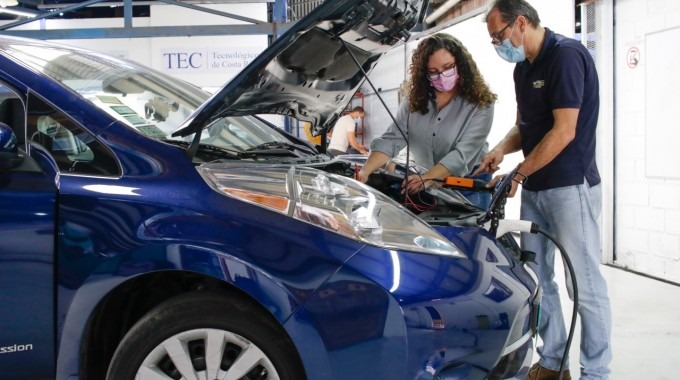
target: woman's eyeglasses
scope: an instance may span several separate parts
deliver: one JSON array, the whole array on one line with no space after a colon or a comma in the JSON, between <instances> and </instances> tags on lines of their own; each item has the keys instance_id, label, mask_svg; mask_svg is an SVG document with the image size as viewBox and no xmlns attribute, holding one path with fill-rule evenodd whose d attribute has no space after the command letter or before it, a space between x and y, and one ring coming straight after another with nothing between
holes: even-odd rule
<instances>
[{"instance_id":1,"label":"woman's eyeglasses","mask_svg":"<svg viewBox=\"0 0 680 380\"><path fill-rule=\"evenodd\" d=\"M430 81L434 81L439 79L441 75L442 76L446 77L450 77L454 75L456 71L456 66L455 64L441 72L435 73L428 73L428 78Z\"/></svg>"}]
</instances>

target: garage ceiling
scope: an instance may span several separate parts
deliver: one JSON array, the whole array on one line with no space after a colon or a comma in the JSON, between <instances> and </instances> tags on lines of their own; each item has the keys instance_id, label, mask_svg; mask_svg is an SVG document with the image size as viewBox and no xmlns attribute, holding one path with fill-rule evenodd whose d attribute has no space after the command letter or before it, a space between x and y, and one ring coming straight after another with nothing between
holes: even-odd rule
<instances>
[{"instance_id":1,"label":"garage ceiling","mask_svg":"<svg viewBox=\"0 0 680 380\"><path fill-rule=\"evenodd\" d=\"M193 0L186 1L174 0L124 0L120 1L100 0L87 0L80 2L63 2L59 0L0 0L0 25L4 20L5 24L0 26L0 33L10 35L48 40L120 38L137 38L236 35L269 35L274 37L285 32L299 19L323 2L323 0ZM150 27L133 26L133 17L149 17L150 5L160 3L196 10L245 22L235 25L154 26ZM124 27L109 28L46 29L43 24L39 30L23 30L16 27L26 24L40 22L45 19L72 19L115 18L121 16L124 20ZM270 16L267 22L204 7L208 4L228 4L231 3L270 3ZM445 8L449 12L459 8L460 4L471 3L467 0L431 0L432 10L428 16L446 19L438 10L443 12L441 8ZM489 0L476 0L476 3L484 4ZM422 25L416 27L415 31L422 31Z\"/></svg>"},{"instance_id":2,"label":"garage ceiling","mask_svg":"<svg viewBox=\"0 0 680 380\"><path fill-rule=\"evenodd\" d=\"M91 0L75 3L63 3L58 0L0 0L0 13L8 23L0 26L3 34L42 39L146 38L157 37L228 35L278 35L286 31L293 23L287 21L287 0L251 0L191 1L163 0L138 1L128 0L119 1ZM246 24L226 25L133 27L132 22L133 17L143 17L148 16L149 5L160 3L187 8L245 22ZM100 28L37 30L17 30L16 27L50 18L99 18L102 17L124 17L124 28ZM273 3L272 22L266 22L242 16L203 7L202 4L254 3L264 3Z\"/></svg>"}]
</instances>

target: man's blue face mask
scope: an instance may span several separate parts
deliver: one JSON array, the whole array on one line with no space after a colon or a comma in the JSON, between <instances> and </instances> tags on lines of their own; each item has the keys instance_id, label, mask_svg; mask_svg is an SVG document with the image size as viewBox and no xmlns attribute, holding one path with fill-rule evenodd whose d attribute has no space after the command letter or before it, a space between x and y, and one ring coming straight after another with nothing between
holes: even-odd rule
<instances>
[{"instance_id":1,"label":"man's blue face mask","mask_svg":"<svg viewBox=\"0 0 680 380\"><path fill-rule=\"evenodd\" d=\"M523 43L518 47L514 47L510 41L510 38L514 32L514 25L513 29L509 37L504 40L500 45L496 45L494 46L497 53L501 58L507 61L512 63L516 63L524 61L526 57L525 51Z\"/></svg>"}]
</instances>

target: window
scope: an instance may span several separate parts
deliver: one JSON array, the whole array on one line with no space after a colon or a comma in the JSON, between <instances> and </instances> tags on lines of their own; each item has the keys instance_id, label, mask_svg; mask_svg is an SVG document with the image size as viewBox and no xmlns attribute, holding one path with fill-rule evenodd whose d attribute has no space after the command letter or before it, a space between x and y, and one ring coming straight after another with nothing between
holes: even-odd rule
<instances>
[{"instance_id":1,"label":"window","mask_svg":"<svg viewBox=\"0 0 680 380\"><path fill-rule=\"evenodd\" d=\"M27 134L32 142L38 143L48 150L55 160L60 171L64 173L105 176L120 176L120 170L115 156L91 134L83 129L64 114L33 94L30 95L28 103Z\"/></svg>"}]
</instances>

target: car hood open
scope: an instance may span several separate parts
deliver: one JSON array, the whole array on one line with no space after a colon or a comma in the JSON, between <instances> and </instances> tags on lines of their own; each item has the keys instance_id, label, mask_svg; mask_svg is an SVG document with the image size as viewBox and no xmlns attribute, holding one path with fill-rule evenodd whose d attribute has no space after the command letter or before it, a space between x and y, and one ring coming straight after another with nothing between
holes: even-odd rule
<instances>
[{"instance_id":1,"label":"car hood open","mask_svg":"<svg viewBox=\"0 0 680 380\"><path fill-rule=\"evenodd\" d=\"M327 0L294 25L277 39L234 78L193 113L172 136L186 136L197 132L215 120L228 115L277 114L291 116L299 120L311 123L314 136L332 127L364 80L364 72L369 73L382 55L399 42L409 38L411 29L421 21L429 0Z\"/></svg>"}]
</instances>

